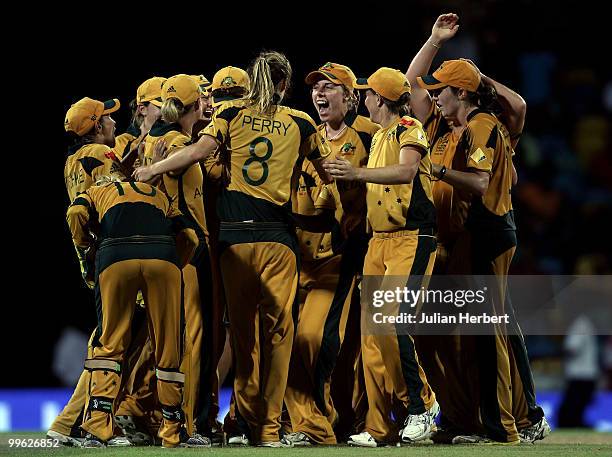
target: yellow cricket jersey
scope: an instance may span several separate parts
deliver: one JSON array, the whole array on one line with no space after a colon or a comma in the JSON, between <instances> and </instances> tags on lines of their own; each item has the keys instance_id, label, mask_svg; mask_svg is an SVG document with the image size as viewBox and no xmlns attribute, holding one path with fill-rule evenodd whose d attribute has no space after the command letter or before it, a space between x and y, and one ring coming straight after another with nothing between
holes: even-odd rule
<instances>
[{"instance_id":1,"label":"yellow cricket jersey","mask_svg":"<svg viewBox=\"0 0 612 457\"><path fill-rule=\"evenodd\" d=\"M344 120L347 127L339 137L329 141L332 157L339 156L349 161L355 167L365 167L368 162L368 158L373 136L380 129L379 125L374 123L364 116L348 113ZM339 216L338 221L346 214L355 217L360 217L365 221L367 212L366 205L366 187L364 183L353 181L337 181L332 189L337 191L342 204L342 212ZM318 126L321 135L325 136L325 124Z\"/></svg>"},{"instance_id":2,"label":"yellow cricket jersey","mask_svg":"<svg viewBox=\"0 0 612 457\"><path fill-rule=\"evenodd\" d=\"M460 191L456 191L450 184L439 180L433 180L433 199L436 210L437 227L438 231L437 238L439 242L444 243L452 241L458 233L464 230L464 225L467 214L468 204ZM454 169L453 163L455 152L462 133L454 134L434 102L423 125L431 145L431 157L432 163L445 166L449 169Z\"/></svg>"},{"instance_id":3,"label":"yellow cricket jersey","mask_svg":"<svg viewBox=\"0 0 612 457\"><path fill-rule=\"evenodd\" d=\"M69 198L71 202L75 199L77 195L84 192L95 183L97 179L101 176L109 174L113 163L113 156L111 148L102 144L87 144L76 149L70 150L65 164L64 173L65 183Z\"/></svg>"},{"instance_id":4,"label":"yellow cricket jersey","mask_svg":"<svg viewBox=\"0 0 612 457\"><path fill-rule=\"evenodd\" d=\"M132 258L143 259L158 259L165 260L178 264L177 250L174 237L175 233L184 230L188 236L181 240L188 241L189 246L181 246L192 254L198 242L194 232L187 228L180 212L173 207L163 192L155 187L145 183L127 182L113 182L98 186L93 186L77 197L67 211L67 220L75 246L80 249L87 249L92 241L89 231L94 227L97 238L96 244L98 245L96 274L100 274L103 269L112 263ZM113 248L106 251L106 247Z\"/></svg>"},{"instance_id":5,"label":"yellow cricket jersey","mask_svg":"<svg viewBox=\"0 0 612 457\"><path fill-rule=\"evenodd\" d=\"M322 181L311 162L304 161L301 169L296 193L292 198L293 209L295 213L313 217L321 209L334 211L337 222L341 220L342 212L337 190L334 183L326 185ZM302 261L312 261L327 258L334 255L334 238L339 236L339 233L317 233L304 230L298 227L296 230Z\"/></svg>"},{"instance_id":6,"label":"yellow cricket jersey","mask_svg":"<svg viewBox=\"0 0 612 457\"><path fill-rule=\"evenodd\" d=\"M472 198L466 222L466 228L480 230L516 230L512 208L511 194L512 182L512 156L514 152L511 143L509 132L496 116L483 110L478 109L470 113L467 118L467 125L458 148L466 168L479 170L490 174L489 186L484 196Z\"/></svg>"},{"instance_id":7,"label":"yellow cricket jersey","mask_svg":"<svg viewBox=\"0 0 612 457\"><path fill-rule=\"evenodd\" d=\"M193 222L193 228L202 240L207 236L203 199L203 175L201 166L197 163L178 173L165 173L162 178L162 187L175 208L181 211L184 216ZM168 124L158 121L152 128L145 140L144 153L144 163L148 164L152 162L154 147L158 140L163 139L166 143L166 148L168 156L172 155L192 142L190 136L183 132L178 123Z\"/></svg>"},{"instance_id":8,"label":"yellow cricket jersey","mask_svg":"<svg viewBox=\"0 0 612 457\"><path fill-rule=\"evenodd\" d=\"M249 221L262 222L285 220L283 208L289 201L291 196L291 179L294 168L299 158L304 157L313 160L329 154L328 144L317 132L314 122L306 113L283 106L277 106L275 113L270 117L263 116L248 106L246 100L236 100L222 103L215 111L211 123L200 133L212 136L222 145L226 147L230 157L230 182L220 201L219 214L222 221L235 222Z\"/></svg>"},{"instance_id":9,"label":"yellow cricket jersey","mask_svg":"<svg viewBox=\"0 0 612 457\"><path fill-rule=\"evenodd\" d=\"M139 128L133 124L130 124L129 128L123 134L116 136L115 141L115 146L113 149L117 158L121 160L130 150L134 141L140 136L141 132Z\"/></svg>"},{"instance_id":10,"label":"yellow cricket jersey","mask_svg":"<svg viewBox=\"0 0 612 457\"><path fill-rule=\"evenodd\" d=\"M419 121L406 116L387 128L381 129L374 135L368 162L368 168L377 168L399 164L400 148L411 145L418 147L421 151L421 158L417 172L411 184L391 185L386 185L367 183L367 215L369 224L374 232L387 232L399 230L426 230L432 234L435 229L435 211L432 194L431 162L427 138Z\"/></svg>"}]
</instances>

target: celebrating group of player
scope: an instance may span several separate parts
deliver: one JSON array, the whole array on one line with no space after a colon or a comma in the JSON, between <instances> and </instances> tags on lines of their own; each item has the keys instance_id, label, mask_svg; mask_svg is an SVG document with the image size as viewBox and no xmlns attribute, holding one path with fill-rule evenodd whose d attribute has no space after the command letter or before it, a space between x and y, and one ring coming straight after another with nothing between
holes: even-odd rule
<instances>
[{"instance_id":1,"label":"celebrating group of player","mask_svg":"<svg viewBox=\"0 0 612 457\"><path fill-rule=\"evenodd\" d=\"M360 279L373 274L420 289L431 274L495 275L504 283L517 242L510 193L517 177L511 159L525 119L525 103L518 94L481 73L470 60L448 60L429 76L430 66L439 48L458 31L458 16L446 13L437 19L431 34L405 73L383 66L366 79L358 79L347 66L329 62L306 76L321 123L317 126L306 113L281 105L292 78L291 66L283 54L265 51L254 60L248 72L229 66L215 73L212 83L202 76L153 77L139 86L133 106L133 124L116 139L111 114L120 108L118 100L103 103L86 97L69 108L64 127L73 140L65 167L65 179L70 201L67 218L86 282L95 291L98 325L91 337L85 369L71 399L50 428L49 437L89 447L153 444L159 436L162 446L209 446L216 443L278 447L339 443L370 447L428 439L444 443L494 442L511 444L542 439L551 431L536 400L526 349L519 330L510 335L502 325L492 327L490 335L409 336L397 333L373 334L360 331ZM217 421L219 384L227 372L225 360L230 358L235 375L231 407L222 427ZM503 285L492 303L498 313L508 306ZM370 118L357 114L360 90Z\"/></svg>"}]
</instances>

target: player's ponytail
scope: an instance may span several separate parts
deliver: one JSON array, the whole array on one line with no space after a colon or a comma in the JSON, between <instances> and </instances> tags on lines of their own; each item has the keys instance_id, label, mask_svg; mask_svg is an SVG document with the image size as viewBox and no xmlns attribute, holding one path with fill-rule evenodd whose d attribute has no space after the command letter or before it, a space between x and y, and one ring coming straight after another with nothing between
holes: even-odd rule
<instances>
[{"instance_id":1,"label":"player's ponytail","mask_svg":"<svg viewBox=\"0 0 612 457\"><path fill-rule=\"evenodd\" d=\"M490 111L495 111L497 106L497 93L494 87L485 83L481 83L479 87L476 92L478 100L478 106L482 109Z\"/></svg>"},{"instance_id":2,"label":"player's ponytail","mask_svg":"<svg viewBox=\"0 0 612 457\"><path fill-rule=\"evenodd\" d=\"M269 52L262 52L252 63L248 70L251 82L250 92L247 96L249 106L262 115L273 115L276 107L282 100L282 96L279 91L287 90L291 79L292 71L290 63L284 55L277 52L271 51ZM285 82L285 88L279 88L279 84L283 81Z\"/></svg>"},{"instance_id":3,"label":"player's ponytail","mask_svg":"<svg viewBox=\"0 0 612 457\"><path fill-rule=\"evenodd\" d=\"M193 103L185 107L182 102L175 98L171 98L164 101L162 105L161 110L162 119L167 123L175 123L179 121L181 117L188 113L194 105L196 103Z\"/></svg>"},{"instance_id":4,"label":"player's ponytail","mask_svg":"<svg viewBox=\"0 0 612 457\"><path fill-rule=\"evenodd\" d=\"M476 92L466 91L467 95L465 102L484 110L493 112L498 111L497 96L496 89L492 86L481 82ZM451 86L451 89L456 96L460 89Z\"/></svg>"}]
</instances>

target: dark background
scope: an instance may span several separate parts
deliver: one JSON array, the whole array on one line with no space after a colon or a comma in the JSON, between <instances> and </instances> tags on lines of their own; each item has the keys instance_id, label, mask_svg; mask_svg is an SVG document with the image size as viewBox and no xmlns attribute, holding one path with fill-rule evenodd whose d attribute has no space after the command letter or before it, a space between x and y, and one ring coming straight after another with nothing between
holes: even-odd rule
<instances>
[{"instance_id":1,"label":"dark background","mask_svg":"<svg viewBox=\"0 0 612 457\"><path fill-rule=\"evenodd\" d=\"M127 128L130 115L128 105L140 83L151 76L170 76L178 73L203 74L210 79L224 65L244 67L264 48L285 52L294 69L293 88L286 104L304 110L318 120L303 79L307 73L328 61L349 65L358 76L367 76L382 65L404 70L427 37L438 14L452 11L460 15L460 32L441 50L440 58L471 57L484 73L520 92L528 102L527 123L515 157L520 181L513 195L519 231L519 246L513 267L514 273L539 274L610 273L612 176L610 107L604 108L604 87L610 92L609 40L604 39L606 13L571 4L523 1L489 2L406 2L364 5L360 10L317 4L252 5L253 10L227 4L219 11L176 5L161 5L155 19L99 4L98 11L28 31L39 36L36 45L18 48L11 78L19 79L18 86L5 85L6 111L12 118L5 126L11 133L7 155L10 159L11 193L7 198L17 205L5 217L6 293L1 316L2 347L6 349L0 387L57 386L60 382L51 372L54 344L64 328L71 325L89 335L96 323L93 296L82 282L65 220L68 199L62 178L65 155L63 120L68 106L86 95L100 100L119 97L123 108L112 117L117 121L117 135ZM555 355L555 345L547 345L543 355ZM530 354L538 357L537 343Z\"/></svg>"}]
</instances>

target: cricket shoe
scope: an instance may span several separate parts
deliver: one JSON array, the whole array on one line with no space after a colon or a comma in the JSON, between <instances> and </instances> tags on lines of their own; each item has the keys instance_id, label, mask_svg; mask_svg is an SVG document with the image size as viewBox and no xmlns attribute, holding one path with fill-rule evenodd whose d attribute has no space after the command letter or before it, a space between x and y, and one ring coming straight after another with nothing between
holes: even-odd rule
<instances>
[{"instance_id":1,"label":"cricket shoe","mask_svg":"<svg viewBox=\"0 0 612 457\"><path fill-rule=\"evenodd\" d=\"M551 434L551 429L545 417L541 417L543 418L535 424L525 429L519 431L519 438L521 443L534 443L535 441L542 440Z\"/></svg>"},{"instance_id":2,"label":"cricket shoe","mask_svg":"<svg viewBox=\"0 0 612 457\"><path fill-rule=\"evenodd\" d=\"M248 446L250 443L248 438L245 433L244 434L238 435L230 436L227 441L228 446Z\"/></svg>"},{"instance_id":3,"label":"cricket shoe","mask_svg":"<svg viewBox=\"0 0 612 457\"><path fill-rule=\"evenodd\" d=\"M260 447L281 448L290 448L294 447L293 443L288 440L284 437L277 441L265 442L261 442L256 446Z\"/></svg>"},{"instance_id":4,"label":"cricket shoe","mask_svg":"<svg viewBox=\"0 0 612 457\"><path fill-rule=\"evenodd\" d=\"M301 432L293 432L285 435L284 438L295 446L297 447L304 446L311 446L315 443L305 434Z\"/></svg>"},{"instance_id":5,"label":"cricket shoe","mask_svg":"<svg viewBox=\"0 0 612 457\"><path fill-rule=\"evenodd\" d=\"M422 414L410 415L405 420L403 429L400 432L401 441L404 443L410 443L426 439L430 437L432 433L436 431L435 420L441 410L436 400L431 408L423 413Z\"/></svg>"},{"instance_id":6,"label":"cricket shoe","mask_svg":"<svg viewBox=\"0 0 612 457\"><path fill-rule=\"evenodd\" d=\"M107 444L104 441L97 437L89 433L87 433L85 437L85 439L82 446L84 448L105 448Z\"/></svg>"},{"instance_id":7,"label":"cricket shoe","mask_svg":"<svg viewBox=\"0 0 612 457\"><path fill-rule=\"evenodd\" d=\"M388 446L384 443L377 442L366 430L364 432L350 436L347 444L351 446L368 447L372 448L379 447L384 447Z\"/></svg>"},{"instance_id":8,"label":"cricket shoe","mask_svg":"<svg viewBox=\"0 0 612 457\"><path fill-rule=\"evenodd\" d=\"M198 433L194 433L193 435L189 436L185 435L184 441L181 439L180 447L193 448L205 448L211 447L211 441L209 438Z\"/></svg>"},{"instance_id":9,"label":"cricket shoe","mask_svg":"<svg viewBox=\"0 0 612 457\"><path fill-rule=\"evenodd\" d=\"M472 444L487 445L510 446L517 445L521 443L521 441L517 439L516 441L507 442L497 441L490 438L482 435L475 434L473 435L459 435L452 439L452 444Z\"/></svg>"},{"instance_id":10,"label":"cricket shoe","mask_svg":"<svg viewBox=\"0 0 612 457\"><path fill-rule=\"evenodd\" d=\"M112 447L127 447L135 445L126 437L124 436L116 436L107 441L107 446Z\"/></svg>"},{"instance_id":11,"label":"cricket shoe","mask_svg":"<svg viewBox=\"0 0 612 457\"><path fill-rule=\"evenodd\" d=\"M47 439L56 440L60 445L70 447L81 447L85 439L81 437L75 437L67 435L62 434L53 430L49 429L47 432L46 437Z\"/></svg>"},{"instance_id":12,"label":"cricket shoe","mask_svg":"<svg viewBox=\"0 0 612 457\"><path fill-rule=\"evenodd\" d=\"M136 446L150 446L155 444L154 438L148 433L138 426L134 420L133 416L122 415L120 416L115 416L115 422L121 429L126 437Z\"/></svg>"}]
</instances>

